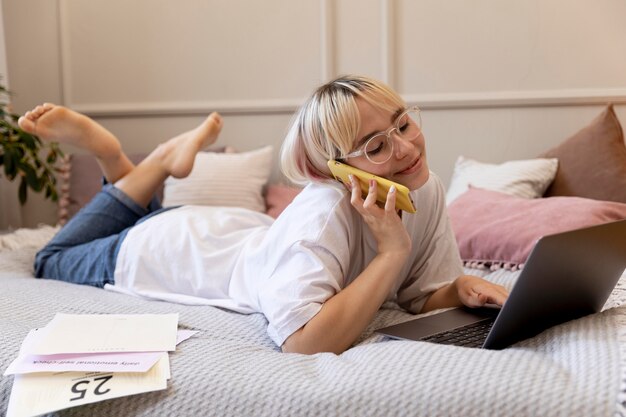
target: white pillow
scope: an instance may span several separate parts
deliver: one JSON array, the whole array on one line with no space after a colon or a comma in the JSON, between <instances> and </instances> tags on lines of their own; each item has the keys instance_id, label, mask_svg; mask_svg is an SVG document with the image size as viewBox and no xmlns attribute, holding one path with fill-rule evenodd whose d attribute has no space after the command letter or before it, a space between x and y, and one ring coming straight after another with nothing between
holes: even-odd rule
<instances>
[{"instance_id":1,"label":"white pillow","mask_svg":"<svg viewBox=\"0 0 626 417\"><path fill-rule=\"evenodd\" d=\"M266 208L262 193L264 185L267 183L271 170L273 150L271 145L257 150L239 153L225 153L201 152L197 154L192 172L188 177L180 179L170 177L165 181L164 190L163 206L188 205L229 206L242 207L261 212L265 212Z\"/></svg>"},{"instance_id":2,"label":"white pillow","mask_svg":"<svg viewBox=\"0 0 626 417\"><path fill-rule=\"evenodd\" d=\"M447 192L446 201L448 205L467 190L469 185L479 188L500 192L524 198L536 198L542 196L555 177L558 166L558 161L555 157L550 159L544 158L510 161L500 164L483 163L464 157L460 155L456 162L450 185Z\"/></svg>"}]
</instances>

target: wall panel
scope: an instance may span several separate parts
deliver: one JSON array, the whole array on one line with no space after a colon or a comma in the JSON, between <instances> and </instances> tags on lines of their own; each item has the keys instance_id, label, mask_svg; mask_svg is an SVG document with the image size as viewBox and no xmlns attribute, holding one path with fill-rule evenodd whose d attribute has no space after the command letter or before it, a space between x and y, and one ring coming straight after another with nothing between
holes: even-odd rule
<instances>
[{"instance_id":1,"label":"wall panel","mask_svg":"<svg viewBox=\"0 0 626 417\"><path fill-rule=\"evenodd\" d=\"M88 1L61 0L61 28L65 102L86 112L111 111L116 108L131 111L144 108L148 110L197 111L202 108L268 106L291 105L319 83L321 70L321 8L319 2L295 2L288 0L275 0L268 2L192 0L174 3L164 0L92 0Z\"/></svg>"},{"instance_id":2,"label":"wall panel","mask_svg":"<svg viewBox=\"0 0 626 417\"><path fill-rule=\"evenodd\" d=\"M587 1L583 0L518 1L512 0L479 0L469 4L460 0L441 2L434 0L412 1L396 1L398 22L396 27L399 53L398 74L399 88L406 93L457 93L483 91L550 90L624 87L623 70L626 66L626 26L618 16L626 17L626 3L612 0Z\"/></svg>"},{"instance_id":3,"label":"wall panel","mask_svg":"<svg viewBox=\"0 0 626 417\"><path fill-rule=\"evenodd\" d=\"M382 79L384 61L381 55L383 26L381 20L381 0L343 0L333 2L335 9L337 75L354 73L367 75L378 79Z\"/></svg>"},{"instance_id":4,"label":"wall panel","mask_svg":"<svg viewBox=\"0 0 626 417\"><path fill-rule=\"evenodd\" d=\"M478 0L470 2L459 0L261 0L187 0L179 2L160 0L3 0L8 66L16 112L22 112L43 101L59 102L86 113L114 132L129 152L146 152L167 138L194 127L212 110L223 112L226 123L219 141L245 151L267 144L274 144L276 156L293 111L317 85L341 73L360 73L384 80L399 90L407 101L422 106L430 166L448 183L456 157L461 154L490 162L533 157L586 125L608 100L614 102L620 119L626 123L626 30L626 3L619 0ZM24 226L52 220L51 207L35 199L23 211ZM276 166L272 180L281 179Z\"/></svg>"}]
</instances>

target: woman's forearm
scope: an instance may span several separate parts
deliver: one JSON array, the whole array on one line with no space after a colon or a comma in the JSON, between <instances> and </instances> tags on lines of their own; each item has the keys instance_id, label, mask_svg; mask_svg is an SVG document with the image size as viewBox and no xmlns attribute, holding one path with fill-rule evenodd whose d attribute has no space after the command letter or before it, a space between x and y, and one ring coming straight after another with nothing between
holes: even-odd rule
<instances>
[{"instance_id":1,"label":"woman's forearm","mask_svg":"<svg viewBox=\"0 0 626 417\"><path fill-rule=\"evenodd\" d=\"M443 308L454 307L459 307L463 305L458 295L458 290L456 285L457 281L455 281L437 290L430 295L421 309L420 313L424 313L430 311Z\"/></svg>"},{"instance_id":2,"label":"woman's forearm","mask_svg":"<svg viewBox=\"0 0 626 417\"><path fill-rule=\"evenodd\" d=\"M289 337L282 346L283 352L294 352L311 354L321 352L333 352L338 354L349 348L363 331L372 321L376 313L385 301L395 281L407 258L407 254L378 254L368 266L351 284L324 303L319 313L315 316L304 326Z\"/></svg>"}]
</instances>

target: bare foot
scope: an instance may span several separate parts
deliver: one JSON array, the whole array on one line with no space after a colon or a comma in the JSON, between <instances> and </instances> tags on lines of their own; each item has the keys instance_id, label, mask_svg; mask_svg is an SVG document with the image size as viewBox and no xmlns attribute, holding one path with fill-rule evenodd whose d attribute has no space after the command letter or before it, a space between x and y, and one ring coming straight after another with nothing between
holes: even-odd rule
<instances>
[{"instance_id":1,"label":"bare foot","mask_svg":"<svg viewBox=\"0 0 626 417\"><path fill-rule=\"evenodd\" d=\"M197 153L204 148L215 142L221 130L223 123L221 116L217 113L212 113L196 128L175 137L160 145L133 169L123 176L114 185L143 208L148 205L157 189L167 177L172 176L178 178L183 178L189 175L193 167Z\"/></svg>"},{"instance_id":2,"label":"bare foot","mask_svg":"<svg viewBox=\"0 0 626 417\"><path fill-rule=\"evenodd\" d=\"M24 131L38 136L44 140L70 144L90 152L98 158L105 159L118 158L121 152L121 145L115 136L98 123L86 116L64 107L48 103L36 107L18 119L18 124Z\"/></svg>"},{"instance_id":3,"label":"bare foot","mask_svg":"<svg viewBox=\"0 0 626 417\"><path fill-rule=\"evenodd\" d=\"M207 117L201 124L194 129L181 134L158 146L150 156L151 159L157 160L167 174L177 178L183 178L189 175L193 167L196 154L203 149L212 144L216 141L223 125L223 121L221 117L218 113L214 112Z\"/></svg>"}]
</instances>

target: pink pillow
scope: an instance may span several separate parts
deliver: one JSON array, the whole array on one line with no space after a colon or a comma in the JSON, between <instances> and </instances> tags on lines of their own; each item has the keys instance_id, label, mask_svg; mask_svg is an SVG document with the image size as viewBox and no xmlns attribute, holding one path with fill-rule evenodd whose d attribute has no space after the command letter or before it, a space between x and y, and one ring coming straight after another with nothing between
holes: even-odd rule
<instances>
[{"instance_id":1,"label":"pink pillow","mask_svg":"<svg viewBox=\"0 0 626 417\"><path fill-rule=\"evenodd\" d=\"M266 204L267 214L276 219L291 202L301 190L300 188L277 184L275 185L269 185L267 189L265 198Z\"/></svg>"},{"instance_id":2,"label":"pink pillow","mask_svg":"<svg viewBox=\"0 0 626 417\"><path fill-rule=\"evenodd\" d=\"M515 269L522 267L538 239L543 236L626 218L626 204L575 197L556 197L532 199L525 199L482 189L472 188L455 200L448 208L452 226L457 240L461 257L468 267L478 267L489 266L493 269L500 267Z\"/></svg>"}]
</instances>

